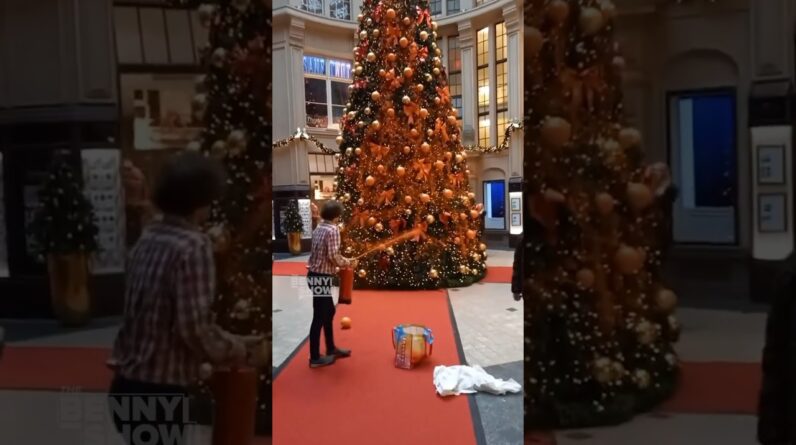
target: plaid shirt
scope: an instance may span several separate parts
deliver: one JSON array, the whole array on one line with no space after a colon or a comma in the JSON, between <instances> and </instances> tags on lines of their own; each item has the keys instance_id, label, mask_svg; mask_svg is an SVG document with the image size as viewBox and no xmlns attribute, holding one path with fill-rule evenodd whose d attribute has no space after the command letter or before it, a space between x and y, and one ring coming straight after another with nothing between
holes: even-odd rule
<instances>
[{"instance_id":1,"label":"plaid shirt","mask_svg":"<svg viewBox=\"0 0 796 445\"><path fill-rule=\"evenodd\" d=\"M206 235L184 223L172 221L154 222L146 230L131 252L127 270L124 316L122 325L115 342L112 360L118 366L116 371L126 378L152 383L186 386L196 382L201 364L209 362L224 362L235 338L224 332L214 323L211 309L215 288L215 271L212 242Z\"/></svg>"},{"instance_id":2,"label":"plaid shirt","mask_svg":"<svg viewBox=\"0 0 796 445\"><path fill-rule=\"evenodd\" d=\"M324 221L313 231L311 252L308 264L309 271L315 273L331 275L335 275L338 264L336 257L339 257L339 252L341 244L339 228L335 225L327 221Z\"/></svg>"}]
</instances>

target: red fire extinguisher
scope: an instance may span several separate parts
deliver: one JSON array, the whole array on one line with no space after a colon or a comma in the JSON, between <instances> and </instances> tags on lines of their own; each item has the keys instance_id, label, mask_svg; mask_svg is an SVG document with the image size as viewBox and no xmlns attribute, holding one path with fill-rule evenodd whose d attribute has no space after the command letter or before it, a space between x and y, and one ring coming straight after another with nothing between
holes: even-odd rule
<instances>
[{"instance_id":1,"label":"red fire extinguisher","mask_svg":"<svg viewBox=\"0 0 796 445\"><path fill-rule=\"evenodd\" d=\"M213 429L213 445L248 445L253 442L256 418L258 374L254 368L233 369L227 370L220 370L213 375L212 390L215 402Z\"/></svg>"},{"instance_id":2,"label":"red fire extinguisher","mask_svg":"<svg viewBox=\"0 0 796 445\"><path fill-rule=\"evenodd\" d=\"M338 304L351 304L352 302L353 285L354 279L354 273L352 268L348 267L344 268L341 268L339 272L340 283L340 287Z\"/></svg>"}]
</instances>

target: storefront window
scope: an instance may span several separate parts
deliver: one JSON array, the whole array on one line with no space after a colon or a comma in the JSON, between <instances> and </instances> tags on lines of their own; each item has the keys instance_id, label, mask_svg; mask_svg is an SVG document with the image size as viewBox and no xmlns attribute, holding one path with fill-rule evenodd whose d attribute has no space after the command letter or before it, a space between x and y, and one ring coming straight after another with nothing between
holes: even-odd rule
<instances>
[{"instance_id":1,"label":"storefront window","mask_svg":"<svg viewBox=\"0 0 796 445\"><path fill-rule=\"evenodd\" d=\"M306 119L306 126L314 128L337 128L342 117L344 108L348 98L348 87L351 82L351 63L342 61L327 59L321 57L304 55Z\"/></svg>"},{"instance_id":2,"label":"storefront window","mask_svg":"<svg viewBox=\"0 0 796 445\"><path fill-rule=\"evenodd\" d=\"M323 14L323 0L302 0L301 9L315 14Z\"/></svg>"},{"instance_id":3,"label":"storefront window","mask_svg":"<svg viewBox=\"0 0 796 445\"><path fill-rule=\"evenodd\" d=\"M332 0L330 3L330 17L341 20L351 20L351 0Z\"/></svg>"},{"instance_id":4,"label":"storefront window","mask_svg":"<svg viewBox=\"0 0 796 445\"><path fill-rule=\"evenodd\" d=\"M485 218L485 228L492 230L505 230L505 181L501 180L484 181L484 209L486 213Z\"/></svg>"},{"instance_id":5,"label":"storefront window","mask_svg":"<svg viewBox=\"0 0 796 445\"><path fill-rule=\"evenodd\" d=\"M308 154L310 177L313 191L312 199L316 201L324 201L334 198L337 188L337 180L336 176L337 162L333 155L317 154Z\"/></svg>"},{"instance_id":6,"label":"storefront window","mask_svg":"<svg viewBox=\"0 0 796 445\"><path fill-rule=\"evenodd\" d=\"M185 148L188 143L197 139L201 132L202 125L201 116L195 116L191 109L195 94L195 74L175 75L135 74L122 74L120 88L122 103L122 123L125 134L125 146L131 146L137 150L151 150Z\"/></svg>"}]
</instances>

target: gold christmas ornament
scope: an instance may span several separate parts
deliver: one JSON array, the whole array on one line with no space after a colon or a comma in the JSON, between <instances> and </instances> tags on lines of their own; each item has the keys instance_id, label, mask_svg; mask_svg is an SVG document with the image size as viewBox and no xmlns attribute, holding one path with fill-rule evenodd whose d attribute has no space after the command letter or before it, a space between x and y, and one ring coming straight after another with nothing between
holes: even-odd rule
<instances>
[{"instance_id":1,"label":"gold christmas ornament","mask_svg":"<svg viewBox=\"0 0 796 445\"><path fill-rule=\"evenodd\" d=\"M657 307L664 313L669 314L673 312L676 307L678 299L676 294L672 290L668 289L662 289L657 292L655 300Z\"/></svg>"},{"instance_id":2,"label":"gold christmas ornament","mask_svg":"<svg viewBox=\"0 0 796 445\"><path fill-rule=\"evenodd\" d=\"M376 225L375 223L374 229L378 232L379 232L383 231L384 227L382 223L377 223Z\"/></svg>"},{"instance_id":3,"label":"gold christmas ornament","mask_svg":"<svg viewBox=\"0 0 796 445\"><path fill-rule=\"evenodd\" d=\"M386 70L382 69L380 69L378 73L380 77L385 77L386 75Z\"/></svg>"},{"instance_id":4,"label":"gold christmas ornament","mask_svg":"<svg viewBox=\"0 0 796 445\"><path fill-rule=\"evenodd\" d=\"M387 254L391 256L395 254L394 248L392 247L387 247L385 251L386 251Z\"/></svg>"},{"instance_id":5,"label":"gold christmas ornament","mask_svg":"<svg viewBox=\"0 0 796 445\"><path fill-rule=\"evenodd\" d=\"M377 167L377 171L381 174L383 174L385 172L385 168L384 165L379 164Z\"/></svg>"},{"instance_id":6,"label":"gold christmas ornament","mask_svg":"<svg viewBox=\"0 0 796 445\"><path fill-rule=\"evenodd\" d=\"M439 274L437 270L435 269L431 269L429 272L429 276L433 279L434 279L438 278Z\"/></svg>"},{"instance_id":7,"label":"gold christmas ornament","mask_svg":"<svg viewBox=\"0 0 796 445\"><path fill-rule=\"evenodd\" d=\"M428 32L422 30L419 36L421 40L422 41L423 41L427 40L428 36Z\"/></svg>"},{"instance_id":8,"label":"gold christmas ornament","mask_svg":"<svg viewBox=\"0 0 796 445\"><path fill-rule=\"evenodd\" d=\"M541 132L542 138L549 147L558 148L566 144L570 141L572 130L571 124L566 120L560 117L548 117L542 125Z\"/></svg>"},{"instance_id":9,"label":"gold christmas ornament","mask_svg":"<svg viewBox=\"0 0 796 445\"><path fill-rule=\"evenodd\" d=\"M648 208L653 203L654 199L653 193L651 191L645 184L639 183L629 183L627 187L627 196L630 204L635 210L640 211Z\"/></svg>"},{"instance_id":10,"label":"gold christmas ornament","mask_svg":"<svg viewBox=\"0 0 796 445\"><path fill-rule=\"evenodd\" d=\"M475 230L474 230L471 229L466 232L467 238L471 240L475 239L477 234Z\"/></svg>"},{"instance_id":11,"label":"gold christmas ornament","mask_svg":"<svg viewBox=\"0 0 796 445\"><path fill-rule=\"evenodd\" d=\"M424 89L424 85L422 84L417 84L416 87L415 87L418 92L422 92Z\"/></svg>"},{"instance_id":12,"label":"gold christmas ornament","mask_svg":"<svg viewBox=\"0 0 796 445\"><path fill-rule=\"evenodd\" d=\"M637 273L643 265L643 258L638 249L622 244L617 250L614 257L614 262L619 271L623 274L630 275Z\"/></svg>"},{"instance_id":13,"label":"gold christmas ornament","mask_svg":"<svg viewBox=\"0 0 796 445\"><path fill-rule=\"evenodd\" d=\"M337 136L335 140L338 145L342 144L343 140L343 137L341 136Z\"/></svg>"},{"instance_id":14,"label":"gold christmas ornament","mask_svg":"<svg viewBox=\"0 0 796 445\"><path fill-rule=\"evenodd\" d=\"M359 147L357 147L354 151L357 156L361 155L362 151L363 150Z\"/></svg>"},{"instance_id":15,"label":"gold christmas ornament","mask_svg":"<svg viewBox=\"0 0 796 445\"><path fill-rule=\"evenodd\" d=\"M401 37L401 38L399 41L400 46L404 48L408 47L409 41L406 37Z\"/></svg>"},{"instance_id":16,"label":"gold christmas ornament","mask_svg":"<svg viewBox=\"0 0 796 445\"><path fill-rule=\"evenodd\" d=\"M607 193L603 192L597 194L595 198L595 204L598 211L601 215L606 216L610 215L614 210L615 205L615 201L613 197Z\"/></svg>"},{"instance_id":17,"label":"gold christmas ornament","mask_svg":"<svg viewBox=\"0 0 796 445\"><path fill-rule=\"evenodd\" d=\"M386 18L389 20L394 20L396 17L396 12L393 8L389 8L386 12Z\"/></svg>"},{"instance_id":18,"label":"gold christmas ornament","mask_svg":"<svg viewBox=\"0 0 796 445\"><path fill-rule=\"evenodd\" d=\"M429 224L433 224L435 221L435 219L433 215L427 215L426 220L427 223Z\"/></svg>"},{"instance_id":19,"label":"gold christmas ornament","mask_svg":"<svg viewBox=\"0 0 796 445\"><path fill-rule=\"evenodd\" d=\"M359 200L358 198L357 205L361 206L364 205L364 199L360 198Z\"/></svg>"},{"instance_id":20,"label":"gold christmas ornament","mask_svg":"<svg viewBox=\"0 0 796 445\"><path fill-rule=\"evenodd\" d=\"M399 166L396 168L396 172L399 177L403 177L405 175L406 171L405 167L401 166Z\"/></svg>"},{"instance_id":21,"label":"gold christmas ornament","mask_svg":"<svg viewBox=\"0 0 796 445\"><path fill-rule=\"evenodd\" d=\"M438 160L434 163L434 165L437 170L441 170L444 169L445 165L444 161Z\"/></svg>"},{"instance_id":22,"label":"gold christmas ornament","mask_svg":"<svg viewBox=\"0 0 796 445\"><path fill-rule=\"evenodd\" d=\"M432 137L434 134L434 130L429 128L426 132L426 133L428 137Z\"/></svg>"},{"instance_id":23,"label":"gold christmas ornament","mask_svg":"<svg viewBox=\"0 0 796 445\"><path fill-rule=\"evenodd\" d=\"M402 21L405 26L409 26L410 25L412 21L411 21L410 17L404 17Z\"/></svg>"},{"instance_id":24,"label":"gold christmas ornament","mask_svg":"<svg viewBox=\"0 0 796 445\"><path fill-rule=\"evenodd\" d=\"M423 142L421 145L421 149L423 153L429 153L431 148L430 144L426 142Z\"/></svg>"},{"instance_id":25,"label":"gold christmas ornament","mask_svg":"<svg viewBox=\"0 0 796 445\"><path fill-rule=\"evenodd\" d=\"M408 96L406 95L402 97L402 100L403 104L409 104L411 102L411 98Z\"/></svg>"},{"instance_id":26,"label":"gold christmas ornament","mask_svg":"<svg viewBox=\"0 0 796 445\"><path fill-rule=\"evenodd\" d=\"M406 204L411 204L413 200L411 196L407 195L408 196L405 196L404 200Z\"/></svg>"},{"instance_id":27,"label":"gold christmas ornament","mask_svg":"<svg viewBox=\"0 0 796 445\"><path fill-rule=\"evenodd\" d=\"M395 116L395 112L394 108L388 108L387 110L387 114L389 117L393 117Z\"/></svg>"},{"instance_id":28,"label":"gold christmas ornament","mask_svg":"<svg viewBox=\"0 0 796 445\"><path fill-rule=\"evenodd\" d=\"M411 152L411 148L408 146L404 146L403 150L404 154L409 154Z\"/></svg>"},{"instance_id":29,"label":"gold christmas ornament","mask_svg":"<svg viewBox=\"0 0 796 445\"><path fill-rule=\"evenodd\" d=\"M525 42L526 54L528 54L532 57L536 56L541 50L543 46L544 42L544 36L538 28L534 27L526 26L525 29Z\"/></svg>"},{"instance_id":30,"label":"gold christmas ornament","mask_svg":"<svg viewBox=\"0 0 796 445\"><path fill-rule=\"evenodd\" d=\"M645 370L636 370L633 375L633 379L636 385L641 389L645 389L649 387L651 380L650 374Z\"/></svg>"},{"instance_id":31,"label":"gold christmas ornament","mask_svg":"<svg viewBox=\"0 0 796 445\"><path fill-rule=\"evenodd\" d=\"M392 63L393 61L394 63L397 58L397 55L394 53L389 53L387 57L387 60Z\"/></svg>"},{"instance_id":32,"label":"gold christmas ornament","mask_svg":"<svg viewBox=\"0 0 796 445\"><path fill-rule=\"evenodd\" d=\"M379 121L378 120L374 120L371 124L371 127L376 130L378 130L379 129L381 125Z\"/></svg>"},{"instance_id":33,"label":"gold christmas ornament","mask_svg":"<svg viewBox=\"0 0 796 445\"><path fill-rule=\"evenodd\" d=\"M576 280L579 286L584 289L590 289L594 287L595 281L595 276L594 272L590 269L585 268L580 270L576 274Z\"/></svg>"},{"instance_id":34,"label":"gold christmas ornament","mask_svg":"<svg viewBox=\"0 0 796 445\"><path fill-rule=\"evenodd\" d=\"M487 249L487 245L483 243L479 244L479 250L483 252L485 252Z\"/></svg>"},{"instance_id":35,"label":"gold christmas ornament","mask_svg":"<svg viewBox=\"0 0 796 445\"><path fill-rule=\"evenodd\" d=\"M588 36L596 34L603 28L604 22L604 18L602 12L596 8L592 7L581 8L579 19L579 25L583 33Z\"/></svg>"},{"instance_id":36,"label":"gold christmas ornament","mask_svg":"<svg viewBox=\"0 0 796 445\"><path fill-rule=\"evenodd\" d=\"M446 199L450 199L452 198L454 194L452 190L448 189L444 189L443 191L443 195Z\"/></svg>"},{"instance_id":37,"label":"gold christmas ornament","mask_svg":"<svg viewBox=\"0 0 796 445\"><path fill-rule=\"evenodd\" d=\"M633 128L623 128L619 133L618 137L619 139L619 143L623 149L627 150L627 149L639 147L642 139L641 134L637 129Z\"/></svg>"},{"instance_id":38,"label":"gold christmas ornament","mask_svg":"<svg viewBox=\"0 0 796 445\"><path fill-rule=\"evenodd\" d=\"M372 176L368 176L365 181L365 182L367 186L372 186L374 185L376 181L374 177Z\"/></svg>"},{"instance_id":39,"label":"gold christmas ornament","mask_svg":"<svg viewBox=\"0 0 796 445\"><path fill-rule=\"evenodd\" d=\"M605 357L600 357L594 361L593 366L593 370L594 376L596 381L601 384L605 384L610 383L613 379L612 364L611 360Z\"/></svg>"},{"instance_id":40,"label":"gold christmas ornament","mask_svg":"<svg viewBox=\"0 0 796 445\"><path fill-rule=\"evenodd\" d=\"M361 268L358 272L358 276L361 278L365 278L367 275L367 274L366 270L362 269Z\"/></svg>"},{"instance_id":41,"label":"gold christmas ornament","mask_svg":"<svg viewBox=\"0 0 796 445\"><path fill-rule=\"evenodd\" d=\"M376 54L372 52L369 52L367 55L367 60L370 62L374 62L376 59Z\"/></svg>"},{"instance_id":42,"label":"gold christmas ornament","mask_svg":"<svg viewBox=\"0 0 796 445\"><path fill-rule=\"evenodd\" d=\"M369 217L367 221L368 225L370 226L374 226L377 222L376 218L374 217Z\"/></svg>"},{"instance_id":43,"label":"gold christmas ornament","mask_svg":"<svg viewBox=\"0 0 796 445\"><path fill-rule=\"evenodd\" d=\"M421 108L419 112L421 117L421 118L425 119L428 115L429 113L427 109L425 108Z\"/></svg>"},{"instance_id":44,"label":"gold christmas ornament","mask_svg":"<svg viewBox=\"0 0 796 445\"><path fill-rule=\"evenodd\" d=\"M429 194L425 193L421 193L420 196L421 202L426 203L430 202L431 198Z\"/></svg>"},{"instance_id":45,"label":"gold christmas ornament","mask_svg":"<svg viewBox=\"0 0 796 445\"><path fill-rule=\"evenodd\" d=\"M454 125L457 123L457 119L455 115L449 115L447 119L449 125Z\"/></svg>"},{"instance_id":46,"label":"gold christmas ornament","mask_svg":"<svg viewBox=\"0 0 796 445\"><path fill-rule=\"evenodd\" d=\"M404 69L403 72L404 77L409 78L413 77L414 73L414 71L410 68L408 67Z\"/></svg>"},{"instance_id":47,"label":"gold christmas ornament","mask_svg":"<svg viewBox=\"0 0 796 445\"><path fill-rule=\"evenodd\" d=\"M380 92L376 91L374 91L371 95L371 99L376 102L380 100L381 96Z\"/></svg>"},{"instance_id":48,"label":"gold christmas ornament","mask_svg":"<svg viewBox=\"0 0 796 445\"><path fill-rule=\"evenodd\" d=\"M646 345L652 344L657 338L657 330L653 324L648 321L642 320L636 327L636 332L640 343Z\"/></svg>"},{"instance_id":49,"label":"gold christmas ornament","mask_svg":"<svg viewBox=\"0 0 796 445\"><path fill-rule=\"evenodd\" d=\"M361 66L357 66L355 69L355 74L357 75L361 75L363 71L363 68Z\"/></svg>"},{"instance_id":50,"label":"gold christmas ornament","mask_svg":"<svg viewBox=\"0 0 796 445\"><path fill-rule=\"evenodd\" d=\"M441 74L441 70L439 68L435 67L433 70L434 75L439 76Z\"/></svg>"},{"instance_id":51,"label":"gold christmas ornament","mask_svg":"<svg viewBox=\"0 0 796 445\"><path fill-rule=\"evenodd\" d=\"M362 41L363 40L367 38L367 31L364 30L359 33L359 37Z\"/></svg>"},{"instance_id":52,"label":"gold christmas ornament","mask_svg":"<svg viewBox=\"0 0 796 445\"><path fill-rule=\"evenodd\" d=\"M548 5L547 10L547 14L550 19L556 24L562 24L566 20L569 15L570 11L568 3L564 0L552 0Z\"/></svg>"}]
</instances>

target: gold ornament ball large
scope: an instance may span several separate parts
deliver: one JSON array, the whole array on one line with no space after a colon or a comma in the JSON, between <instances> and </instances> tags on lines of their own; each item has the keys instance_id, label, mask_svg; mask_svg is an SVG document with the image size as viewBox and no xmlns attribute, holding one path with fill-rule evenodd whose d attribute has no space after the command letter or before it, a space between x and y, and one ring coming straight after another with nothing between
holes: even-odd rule
<instances>
[{"instance_id":1,"label":"gold ornament ball large","mask_svg":"<svg viewBox=\"0 0 796 445\"><path fill-rule=\"evenodd\" d=\"M433 215L427 215L426 220L427 223L429 224L433 224L435 221L435 219Z\"/></svg>"},{"instance_id":2,"label":"gold ornament ball large","mask_svg":"<svg viewBox=\"0 0 796 445\"><path fill-rule=\"evenodd\" d=\"M437 270L435 269L431 269L429 272L429 276L433 279L434 279L438 278L439 274Z\"/></svg>"},{"instance_id":3,"label":"gold ornament ball large","mask_svg":"<svg viewBox=\"0 0 796 445\"><path fill-rule=\"evenodd\" d=\"M477 234L475 230L469 229L466 233L467 238L471 240L475 239Z\"/></svg>"},{"instance_id":4,"label":"gold ornament ball large","mask_svg":"<svg viewBox=\"0 0 796 445\"><path fill-rule=\"evenodd\" d=\"M375 223L374 229L378 232L379 232L383 231L384 227L382 223L377 223L376 225Z\"/></svg>"},{"instance_id":5,"label":"gold ornament ball large","mask_svg":"<svg viewBox=\"0 0 796 445\"><path fill-rule=\"evenodd\" d=\"M367 54L367 59L369 62L373 62L376 60L376 56L375 53L371 52Z\"/></svg>"},{"instance_id":6,"label":"gold ornament ball large","mask_svg":"<svg viewBox=\"0 0 796 445\"><path fill-rule=\"evenodd\" d=\"M649 187L641 183L629 183L627 187L627 195L630 205L637 210L644 210L652 204L654 200L654 196Z\"/></svg>"},{"instance_id":7,"label":"gold ornament ball large","mask_svg":"<svg viewBox=\"0 0 796 445\"><path fill-rule=\"evenodd\" d=\"M425 142L421 144L421 149L423 152L424 153L429 153L431 148L430 144L426 142Z\"/></svg>"},{"instance_id":8,"label":"gold ornament ball large","mask_svg":"<svg viewBox=\"0 0 796 445\"><path fill-rule=\"evenodd\" d=\"M444 189L443 191L443 195L446 199L450 199L453 197L454 193L451 189Z\"/></svg>"},{"instance_id":9,"label":"gold ornament ball large","mask_svg":"<svg viewBox=\"0 0 796 445\"><path fill-rule=\"evenodd\" d=\"M421 118L425 119L428 115L429 114L428 109L424 108L421 108L419 112Z\"/></svg>"},{"instance_id":10,"label":"gold ornament ball large","mask_svg":"<svg viewBox=\"0 0 796 445\"><path fill-rule=\"evenodd\" d=\"M396 168L396 172L399 177L403 177L405 175L406 171L405 167L401 166L399 166Z\"/></svg>"},{"instance_id":11,"label":"gold ornament ball large","mask_svg":"<svg viewBox=\"0 0 796 445\"><path fill-rule=\"evenodd\" d=\"M562 24L567 18L569 16L570 10L568 3L564 0L553 0L548 4L547 11L548 17L556 24Z\"/></svg>"},{"instance_id":12,"label":"gold ornament ball large","mask_svg":"<svg viewBox=\"0 0 796 445\"><path fill-rule=\"evenodd\" d=\"M669 314L673 312L676 307L678 299L676 294L672 290L668 289L662 289L657 292L656 297L656 304L659 309L664 313Z\"/></svg>"},{"instance_id":13,"label":"gold ornament ball large","mask_svg":"<svg viewBox=\"0 0 796 445\"><path fill-rule=\"evenodd\" d=\"M606 384L612 381L613 376L612 373L612 364L611 360L605 357L600 357L594 361L593 366L593 371L595 379L601 384Z\"/></svg>"},{"instance_id":14,"label":"gold ornament ball large","mask_svg":"<svg viewBox=\"0 0 796 445\"><path fill-rule=\"evenodd\" d=\"M381 96L380 92L376 91L374 91L371 95L372 100L378 102L381 97Z\"/></svg>"},{"instance_id":15,"label":"gold ornament ball large","mask_svg":"<svg viewBox=\"0 0 796 445\"><path fill-rule=\"evenodd\" d=\"M408 67L404 69L403 72L404 77L409 78L413 77L414 73L413 69Z\"/></svg>"},{"instance_id":16,"label":"gold ornament ball large","mask_svg":"<svg viewBox=\"0 0 796 445\"><path fill-rule=\"evenodd\" d=\"M376 218L374 217L369 217L367 221L369 226L374 226L377 222Z\"/></svg>"},{"instance_id":17,"label":"gold ornament ball large","mask_svg":"<svg viewBox=\"0 0 796 445\"><path fill-rule=\"evenodd\" d=\"M640 131L634 128L623 128L619 133L619 142L622 148L625 149L635 148L640 146L642 138Z\"/></svg>"},{"instance_id":18,"label":"gold ornament ball large","mask_svg":"<svg viewBox=\"0 0 796 445\"><path fill-rule=\"evenodd\" d=\"M396 17L396 12L393 8L389 8L386 12L386 16L388 20L394 20Z\"/></svg>"},{"instance_id":19,"label":"gold ornament ball large","mask_svg":"<svg viewBox=\"0 0 796 445\"><path fill-rule=\"evenodd\" d=\"M341 136L337 136L336 138L336 142L338 145L342 144L343 141L343 137Z\"/></svg>"},{"instance_id":20,"label":"gold ornament ball large","mask_svg":"<svg viewBox=\"0 0 796 445\"><path fill-rule=\"evenodd\" d=\"M566 120L560 117L548 117L542 125L541 133L542 137L546 144L552 147L557 148L567 144L570 140L572 132L571 124Z\"/></svg>"},{"instance_id":21,"label":"gold ornament ball large","mask_svg":"<svg viewBox=\"0 0 796 445\"><path fill-rule=\"evenodd\" d=\"M579 286L584 289L590 289L594 287L595 281L595 276L594 272L590 269L585 268L580 270L576 274L576 280Z\"/></svg>"},{"instance_id":22,"label":"gold ornament ball large","mask_svg":"<svg viewBox=\"0 0 796 445\"><path fill-rule=\"evenodd\" d=\"M406 204L411 204L413 200L411 196L407 195L408 196L405 196L404 200Z\"/></svg>"},{"instance_id":23,"label":"gold ornament ball large","mask_svg":"<svg viewBox=\"0 0 796 445\"><path fill-rule=\"evenodd\" d=\"M652 344L657 338L657 331L654 325L648 321L644 320L636 326L636 332L640 343L646 345Z\"/></svg>"},{"instance_id":24,"label":"gold ornament ball large","mask_svg":"<svg viewBox=\"0 0 796 445\"><path fill-rule=\"evenodd\" d=\"M650 386L651 378L649 372L640 369L635 371L633 376L635 384L641 389L645 389Z\"/></svg>"},{"instance_id":25,"label":"gold ornament ball large","mask_svg":"<svg viewBox=\"0 0 796 445\"><path fill-rule=\"evenodd\" d=\"M367 274L366 270L362 269L361 268L358 272L358 276L361 278L365 278L367 275Z\"/></svg>"},{"instance_id":26,"label":"gold ornament ball large","mask_svg":"<svg viewBox=\"0 0 796 445\"><path fill-rule=\"evenodd\" d=\"M593 35L598 33L603 28L604 22L604 18L602 12L596 8L590 7L586 7L581 10L579 18L579 24L582 31L585 35Z\"/></svg>"},{"instance_id":27,"label":"gold ornament ball large","mask_svg":"<svg viewBox=\"0 0 796 445\"><path fill-rule=\"evenodd\" d=\"M421 202L426 203L430 202L431 198L429 194L423 193L421 193L420 196Z\"/></svg>"},{"instance_id":28,"label":"gold ornament ball large","mask_svg":"<svg viewBox=\"0 0 796 445\"><path fill-rule=\"evenodd\" d=\"M608 193L603 192L597 194L595 198L595 204L598 211L602 216L607 216L613 213L615 205L615 201L613 197Z\"/></svg>"},{"instance_id":29,"label":"gold ornament ball large","mask_svg":"<svg viewBox=\"0 0 796 445\"><path fill-rule=\"evenodd\" d=\"M368 176L365 181L365 182L367 186L372 186L374 185L376 181L374 177L372 176Z\"/></svg>"},{"instance_id":30,"label":"gold ornament ball large","mask_svg":"<svg viewBox=\"0 0 796 445\"><path fill-rule=\"evenodd\" d=\"M405 95L405 96L402 97L402 103L405 104L409 104L411 102L411 98L410 97Z\"/></svg>"},{"instance_id":31,"label":"gold ornament ball large","mask_svg":"<svg viewBox=\"0 0 796 445\"><path fill-rule=\"evenodd\" d=\"M544 42L544 36L538 28L526 26L525 29L525 42L526 54L530 54L532 57L537 55L541 50L543 46Z\"/></svg>"},{"instance_id":32,"label":"gold ornament ball large","mask_svg":"<svg viewBox=\"0 0 796 445\"><path fill-rule=\"evenodd\" d=\"M428 32L422 30L419 36L422 41L425 41L428 37Z\"/></svg>"},{"instance_id":33,"label":"gold ornament ball large","mask_svg":"<svg viewBox=\"0 0 796 445\"><path fill-rule=\"evenodd\" d=\"M445 167L445 163L443 161L439 160L437 160L434 164L434 165L437 170L441 170Z\"/></svg>"},{"instance_id":34,"label":"gold ornament ball large","mask_svg":"<svg viewBox=\"0 0 796 445\"><path fill-rule=\"evenodd\" d=\"M377 120L373 120L375 121L371 122L371 127L376 130L378 130L381 126L380 122Z\"/></svg>"},{"instance_id":35,"label":"gold ornament ball large","mask_svg":"<svg viewBox=\"0 0 796 445\"><path fill-rule=\"evenodd\" d=\"M638 250L625 244L622 244L615 253L614 262L620 272L627 275L631 275L637 273L641 268L643 264L642 257Z\"/></svg>"},{"instance_id":36,"label":"gold ornament ball large","mask_svg":"<svg viewBox=\"0 0 796 445\"><path fill-rule=\"evenodd\" d=\"M408 46L409 42L409 40L405 37L401 37L401 38L399 41L400 46L404 48Z\"/></svg>"}]
</instances>

